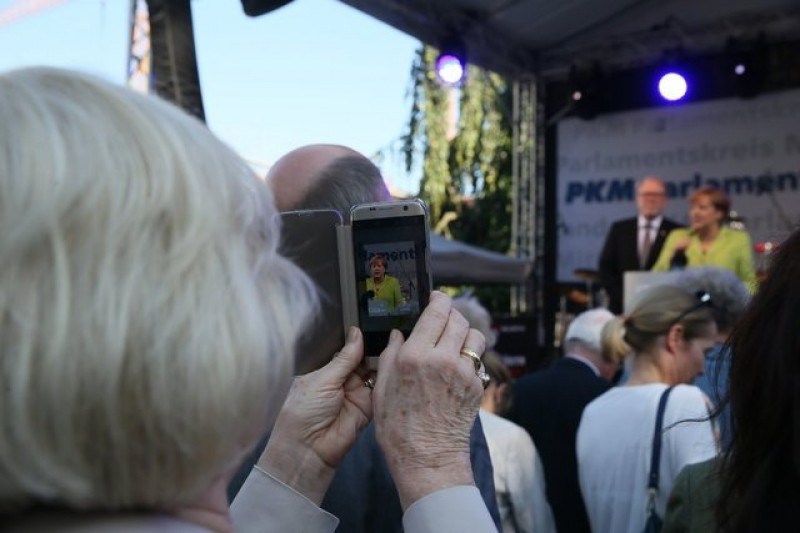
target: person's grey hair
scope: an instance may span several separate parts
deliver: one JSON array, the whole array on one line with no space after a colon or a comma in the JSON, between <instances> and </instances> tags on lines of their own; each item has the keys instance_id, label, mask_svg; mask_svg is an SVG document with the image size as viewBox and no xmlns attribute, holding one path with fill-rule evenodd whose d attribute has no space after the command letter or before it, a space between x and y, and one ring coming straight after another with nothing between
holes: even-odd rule
<instances>
[{"instance_id":1,"label":"person's grey hair","mask_svg":"<svg viewBox=\"0 0 800 533\"><path fill-rule=\"evenodd\" d=\"M491 316L487 309L483 307L475 296L471 295L463 295L453 299L452 303L454 308L466 319L470 327L475 329L484 335L487 352L493 349L496 343L497 337L496 332L491 328L492 323Z\"/></svg>"},{"instance_id":2,"label":"person's grey hair","mask_svg":"<svg viewBox=\"0 0 800 533\"><path fill-rule=\"evenodd\" d=\"M392 200L379 170L369 159L359 155L340 156L320 172L319 178L299 203L292 209L299 210L326 209L337 209L343 216L345 222L349 222L350 208L358 204Z\"/></svg>"},{"instance_id":3,"label":"person's grey hair","mask_svg":"<svg viewBox=\"0 0 800 533\"><path fill-rule=\"evenodd\" d=\"M600 355L602 354L602 331L604 324L614 318L614 314L604 308L598 308L585 311L574 318L570 323L565 334L564 349L566 353L579 347L583 349L587 349Z\"/></svg>"},{"instance_id":4,"label":"person's grey hair","mask_svg":"<svg viewBox=\"0 0 800 533\"><path fill-rule=\"evenodd\" d=\"M713 305L711 311L719 332L730 332L743 315L750 299L750 293L743 281L731 271L716 266L703 266L682 271L676 279L676 284L691 293L706 291L711 296Z\"/></svg>"},{"instance_id":5,"label":"person's grey hair","mask_svg":"<svg viewBox=\"0 0 800 533\"><path fill-rule=\"evenodd\" d=\"M0 507L14 508L35 503L82 509L162 509L185 503L238 463L273 419L289 388L293 349L299 328L314 308L313 286L297 268L277 253L279 230L271 193L242 160L211 134L203 124L158 98L139 94L86 75L48 68L35 68L0 74L0 387Z\"/></svg>"}]
</instances>

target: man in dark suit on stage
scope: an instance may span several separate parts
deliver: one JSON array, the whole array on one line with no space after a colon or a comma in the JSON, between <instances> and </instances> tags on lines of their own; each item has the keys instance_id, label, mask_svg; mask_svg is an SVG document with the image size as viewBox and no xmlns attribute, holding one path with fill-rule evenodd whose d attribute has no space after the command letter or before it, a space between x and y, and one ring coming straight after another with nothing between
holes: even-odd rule
<instances>
[{"instance_id":1,"label":"man in dark suit on stage","mask_svg":"<svg viewBox=\"0 0 800 533\"><path fill-rule=\"evenodd\" d=\"M512 405L507 417L528 431L540 455L544 471L547 498L551 507L557 531L561 533L583 533L591 530L580 491L575 446L576 434L585 405L610 388L610 381L619 365L603 360L601 345L601 332L604 325L615 316L607 310L598 308L581 313L569 325L565 338L565 355L550 367L522 377L514 384Z\"/></svg>"},{"instance_id":2,"label":"man in dark suit on stage","mask_svg":"<svg viewBox=\"0 0 800 533\"><path fill-rule=\"evenodd\" d=\"M662 216L667 200L665 184L656 176L647 176L637 184L636 199L639 216L615 222L609 230L599 261L598 268L600 280L608 292L609 298L609 309L617 315L623 312L623 276L626 271L650 270L660 253L667 235L673 229L681 227L678 223Z\"/></svg>"}]
</instances>

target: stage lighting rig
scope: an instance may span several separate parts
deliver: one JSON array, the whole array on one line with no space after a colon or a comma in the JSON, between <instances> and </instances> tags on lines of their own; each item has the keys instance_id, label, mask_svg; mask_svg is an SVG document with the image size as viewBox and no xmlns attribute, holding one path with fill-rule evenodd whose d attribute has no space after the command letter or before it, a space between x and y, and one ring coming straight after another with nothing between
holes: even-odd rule
<instances>
[{"instance_id":1,"label":"stage lighting rig","mask_svg":"<svg viewBox=\"0 0 800 533\"><path fill-rule=\"evenodd\" d=\"M728 40L726 47L726 53L728 60L728 68L736 86L737 94L743 98L752 98L761 92L765 75L767 63L765 40L763 34L754 41L749 42L732 38Z\"/></svg>"},{"instance_id":2,"label":"stage lighting rig","mask_svg":"<svg viewBox=\"0 0 800 533\"><path fill-rule=\"evenodd\" d=\"M462 80L466 71L467 59L465 48L459 39L451 38L443 42L440 48L440 53L435 63L435 68L438 78L444 83L450 85L456 85Z\"/></svg>"},{"instance_id":3,"label":"stage lighting rig","mask_svg":"<svg viewBox=\"0 0 800 533\"><path fill-rule=\"evenodd\" d=\"M665 52L665 58L661 67L658 71L656 77L656 85L658 93L663 99L669 102L678 102L684 98L690 91L690 81L681 50L678 49Z\"/></svg>"},{"instance_id":4,"label":"stage lighting rig","mask_svg":"<svg viewBox=\"0 0 800 533\"><path fill-rule=\"evenodd\" d=\"M589 68L584 70L580 70L574 65L571 67L569 79L569 104L576 115L585 120L590 120L596 117L602 105L603 91L603 77L602 72L598 64L595 64Z\"/></svg>"}]
</instances>

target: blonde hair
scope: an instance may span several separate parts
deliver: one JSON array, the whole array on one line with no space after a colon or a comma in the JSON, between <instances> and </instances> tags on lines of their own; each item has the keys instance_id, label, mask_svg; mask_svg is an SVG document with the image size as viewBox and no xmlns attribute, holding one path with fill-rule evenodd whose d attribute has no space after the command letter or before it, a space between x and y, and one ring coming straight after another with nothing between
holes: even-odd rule
<instances>
[{"instance_id":1,"label":"blonde hair","mask_svg":"<svg viewBox=\"0 0 800 533\"><path fill-rule=\"evenodd\" d=\"M713 324L713 319L709 309L698 305L699 299L678 287L665 285L651 288L642 294L638 303L630 315L613 319L604 326L602 334L603 344L603 358L610 362L618 362L631 352L638 354L648 351L654 344L657 338L667 333L673 324L681 324L684 328L684 337L688 340L706 335Z\"/></svg>"},{"instance_id":2,"label":"blonde hair","mask_svg":"<svg viewBox=\"0 0 800 533\"><path fill-rule=\"evenodd\" d=\"M314 307L313 288L300 271L276 252L279 231L271 195L246 164L196 120L155 97L143 96L85 75L37 67L0 75L0 82L0 378L0 507L36 502L88 509L163 508L190 500L235 463L271 421L285 396L292 369L292 350L299 328Z\"/></svg>"}]
</instances>

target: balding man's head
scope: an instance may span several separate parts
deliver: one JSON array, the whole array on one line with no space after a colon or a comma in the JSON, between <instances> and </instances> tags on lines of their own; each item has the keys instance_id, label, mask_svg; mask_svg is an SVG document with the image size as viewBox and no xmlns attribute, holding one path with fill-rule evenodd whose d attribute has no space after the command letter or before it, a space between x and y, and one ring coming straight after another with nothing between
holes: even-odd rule
<instances>
[{"instance_id":1,"label":"balding man's head","mask_svg":"<svg viewBox=\"0 0 800 533\"><path fill-rule=\"evenodd\" d=\"M362 203L391 200L378 168L367 158L352 149L337 145L309 145L292 151L278 160L268 173L267 180L273 191L278 208L282 211L306 209L337 209L347 218L351 206Z\"/></svg>"},{"instance_id":2,"label":"balding man's head","mask_svg":"<svg viewBox=\"0 0 800 533\"><path fill-rule=\"evenodd\" d=\"M637 207L640 214L648 219L652 219L660 215L667 204L666 185L662 180L653 175L644 177L637 185Z\"/></svg>"},{"instance_id":3,"label":"balding man's head","mask_svg":"<svg viewBox=\"0 0 800 533\"><path fill-rule=\"evenodd\" d=\"M276 203L280 211L320 209L336 209L347 219L351 207L356 204L391 200L378 168L367 158L355 151L346 147L334 145L311 145L294 150L278 160L268 173L267 180L274 193ZM315 324L313 331L303 335L298 345L295 366L296 372L300 374L315 370L330 361L331 356L343 343L343 331L340 323L327 319L333 316L341 316L338 294L330 297L321 299L320 321Z\"/></svg>"}]
</instances>

